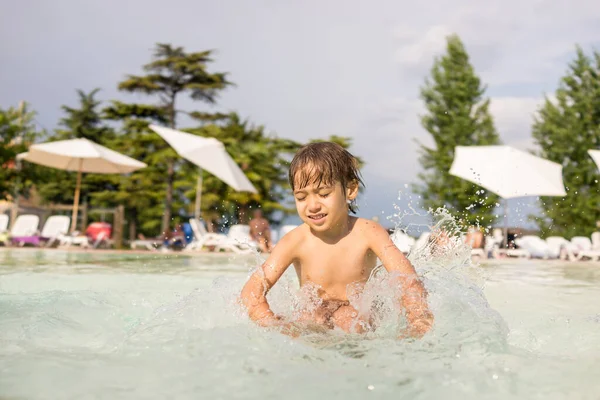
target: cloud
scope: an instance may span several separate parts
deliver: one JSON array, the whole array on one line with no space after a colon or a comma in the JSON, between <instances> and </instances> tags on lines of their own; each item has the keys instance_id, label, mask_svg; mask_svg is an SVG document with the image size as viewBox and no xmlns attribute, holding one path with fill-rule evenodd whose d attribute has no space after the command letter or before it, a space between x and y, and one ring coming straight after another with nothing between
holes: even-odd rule
<instances>
[{"instance_id":1,"label":"cloud","mask_svg":"<svg viewBox=\"0 0 600 400\"><path fill-rule=\"evenodd\" d=\"M600 33L600 25L596 23L600 17L600 7L583 0L572 2L566 8L563 1L533 1L527 2L510 0L481 2L477 3L460 1L444 7L431 7L430 24L424 24L418 19L411 25L393 29L391 34L397 38L398 47L395 53L395 60L402 66L424 70L431 64L431 57L445 48L444 37L451 33L457 33L466 45L471 57L487 84L500 85L512 83L547 83L548 76L554 76L564 69L565 58L571 55L576 43L586 44Z\"/></svg>"},{"instance_id":2,"label":"cloud","mask_svg":"<svg viewBox=\"0 0 600 400\"><path fill-rule=\"evenodd\" d=\"M447 34L459 33L492 101L491 109L503 142L523 148L531 147L530 130L532 115L544 93L553 93L578 42L586 49L600 45L600 3L587 0L560 1L556 0L492 0L480 3L469 0L433 0L421 3L378 0L375 5L359 0L280 2L272 0L209 2L173 0L167 8L160 0L129 0L125 6L116 0L97 2L63 0L59 2L11 2L0 15L0 34L11 39L0 42L3 72L0 76L0 106L16 105L21 98L30 101L39 113L38 120L48 129L54 128L61 115L60 104L76 105L75 89L103 88L99 98L148 101L153 99L116 92L116 83L127 74L142 73L141 66L150 60L151 48L155 42L170 42L190 50L217 49L213 70L228 71L237 86L223 93L216 108L182 99L178 105L185 109L234 110L281 136L301 141L336 134L354 138L353 151L367 160L366 175L379 193L403 188L404 183L415 181L419 169L417 140L432 144L420 124L419 116L424 110L418 91L429 72L435 56L443 53ZM388 196L383 204L374 196L366 212L391 206Z\"/></svg>"}]
</instances>

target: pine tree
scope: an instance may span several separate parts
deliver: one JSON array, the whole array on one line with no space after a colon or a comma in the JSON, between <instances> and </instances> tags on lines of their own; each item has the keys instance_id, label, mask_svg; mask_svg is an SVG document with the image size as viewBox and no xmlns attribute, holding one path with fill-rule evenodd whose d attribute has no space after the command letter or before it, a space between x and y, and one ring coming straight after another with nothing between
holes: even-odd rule
<instances>
[{"instance_id":1,"label":"pine tree","mask_svg":"<svg viewBox=\"0 0 600 400\"><path fill-rule=\"evenodd\" d=\"M570 238L578 235L589 236L596 229L596 223L600 218L600 175L597 167L586 151L600 148L600 53L594 52L593 57L588 57L581 48L577 48L576 57L571 63L556 92L556 100L546 99L534 121L532 132L535 142L541 149L540 156L556 162L563 166L563 178L567 193L566 198L540 198L540 205L545 218L536 220L544 235L558 235Z\"/></svg>"},{"instance_id":2,"label":"pine tree","mask_svg":"<svg viewBox=\"0 0 600 400\"><path fill-rule=\"evenodd\" d=\"M113 139L115 135L113 131L103 123L99 108L102 102L97 100L96 95L101 89L97 88L88 93L81 90L77 90L79 102L79 107L75 108L65 105L61 107L66 116L62 118L59 123L61 129L57 129L51 140L63 140L84 138L103 145Z\"/></svg>"},{"instance_id":3,"label":"pine tree","mask_svg":"<svg viewBox=\"0 0 600 400\"><path fill-rule=\"evenodd\" d=\"M467 52L458 36L452 35L447 38L446 54L435 60L430 76L421 90L421 96L424 101L427 112L421 119L422 125L432 137L435 146L431 147L420 144L420 162L424 170L419 176L423 184L414 186L415 192L421 194L425 208L435 209L445 207L464 225L474 225L489 226L494 220L494 209L499 197L472 183L450 175L449 172L454 156L455 145L493 145L499 143L499 137L489 111L490 100L484 98L485 89L470 62Z\"/></svg>"},{"instance_id":4,"label":"pine tree","mask_svg":"<svg viewBox=\"0 0 600 400\"><path fill-rule=\"evenodd\" d=\"M173 47L173 45L158 43L155 49L153 60L144 66L147 75L137 76L130 76L118 86L120 90L158 96L160 100L159 106L164 109L168 124L172 128L176 128L178 110L176 108L176 103L179 95L187 92L193 100L203 101L211 104L215 103L218 93L232 83L227 81L225 73L212 73L207 71L207 64L211 62L212 51L188 53L181 47ZM162 221L162 229L165 233L170 230L172 207L174 199L173 188L175 178L177 157L174 152L165 145L160 153L166 166L166 187L164 209Z\"/></svg>"}]
</instances>

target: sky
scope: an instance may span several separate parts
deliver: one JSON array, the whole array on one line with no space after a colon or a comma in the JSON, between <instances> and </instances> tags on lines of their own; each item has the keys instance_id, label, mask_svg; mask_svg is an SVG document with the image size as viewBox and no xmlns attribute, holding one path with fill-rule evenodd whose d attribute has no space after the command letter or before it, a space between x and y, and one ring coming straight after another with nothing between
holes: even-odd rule
<instances>
[{"instance_id":1,"label":"sky","mask_svg":"<svg viewBox=\"0 0 600 400\"><path fill-rule=\"evenodd\" d=\"M363 173L367 187L359 202L363 217L379 216L381 221L395 213L394 203L403 212L419 201L410 191L410 184L419 182L418 142L430 145L432 141L419 122L424 109L418 93L436 57L444 52L446 35L457 33L462 39L491 100L491 110L503 143L522 149L533 149L530 129L535 110L540 106L545 95L553 94L578 44L588 53L600 47L600 3L587 0L491 0L478 2L467 0L435 0L426 2L337 0L322 1L232 0L211 1L155 0L100 1L58 0L24 0L6 3L0 16L0 107L14 106L26 99L38 113L38 125L50 131L57 126L63 104L77 106L76 88L86 91L99 87L101 100L117 99L148 102L149 98L117 92L116 84L128 74L142 74L141 66L149 61L154 43L162 42L184 47L187 51L216 50L212 71L227 71L236 86L221 94L217 107L182 100L179 107L190 110L235 111L274 134L302 142L335 134L353 138L352 152L367 161ZM511 225L524 225L528 214L535 211L534 199L509 202Z\"/></svg>"}]
</instances>

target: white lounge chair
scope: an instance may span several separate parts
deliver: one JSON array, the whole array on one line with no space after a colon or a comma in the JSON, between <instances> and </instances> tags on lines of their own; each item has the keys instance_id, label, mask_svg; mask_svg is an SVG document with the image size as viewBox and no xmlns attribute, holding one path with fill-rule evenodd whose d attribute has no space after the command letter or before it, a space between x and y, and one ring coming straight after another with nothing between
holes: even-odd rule
<instances>
[{"instance_id":1,"label":"white lounge chair","mask_svg":"<svg viewBox=\"0 0 600 400\"><path fill-rule=\"evenodd\" d=\"M40 235L41 240L46 242L46 246L48 247L52 246L55 242L59 241L62 236L67 234L69 230L70 224L70 217L58 215L54 215L49 217L46 221Z\"/></svg>"},{"instance_id":2,"label":"white lounge chair","mask_svg":"<svg viewBox=\"0 0 600 400\"><path fill-rule=\"evenodd\" d=\"M216 251L229 250L238 253L248 253L255 252L258 247L257 243L250 238L250 229L249 225L238 225L240 224L231 226L227 235L227 239L218 244L215 249Z\"/></svg>"},{"instance_id":3,"label":"white lounge chair","mask_svg":"<svg viewBox=\"0 0 600 400\"><path fill-rule=\"evenodd\" d=\"M39 225L39 219L38 215L28 214L18 216L10 232L11 242L16 245L23 246L28 243L34 244L37 240L31 239L37 234Z\"/></svg>"},{"instance_id":4,"label":"white lounge chair","mask_svg":"<svg viewBox=\"0 0 600 400\"><path fill-rule=\"evenodd\" d=\"M194 234L194 239L183 249L187 251L200 250L205 246L210 247L215 247L222 243L224 243L228 240L226 235L222 234L215 233L211 233L207 231L203 223L199 220L195 218L191 218L189 221L191 227Z\"/></svg>"},{"instance_id":5,"label":"white lounge chair","mask_svg":"<svg viewBox=\"0 0 600 400\"><path fill-rule=\"evenodd\" d=\"M526 259L531 257L531 254L525 249L503 248L498 248L493 251L493 257L496 258L501 258L501 256L503 256L513 258L524 258Z\"/></svg>"},{"instance_id":6,"label":"white lounge chair","mask_svg":"<svg viewBox=\"0 0 600 400\"><path fill-rule=\"evenodd\" d=\"M574 252L578 250L572 243L563 237L557 236L551 236L546 238L549 250L549 258L556 258L565 259L569 258L569 254L573 254Z\"/></svg>"},{"instance_id":7,"label":"white lounge chair","mask_svg":"<svg viewBox=\"0 0 600 400\"><path fill-rule=\"evenodd\" d=\"M592 241L588 237L578 236L571 239L571 243L578 248L578 250L574 258L570 255L570 260L580 261L588 259L594 261L600 261L600 250L593 249Z\"/></svg>"},{"instance_id":8,"label":"white lounge chair","mask_svg":"<svg viewBox=\"0 0 600 400\"><path fill-rule=\"evenodd\" d=\"M592 250L600 250L600 232L594 232L591 234Z\"/></svg>"},{"instance_id":9,"label":"white lounge chair","mask_svg":"<svg viewBox=\"0 0 600 400\"><path fill-rule=\"evenodd\" d=\"M130 248L132 249L136 249L141 248L149 250L155 250L162 246L162 241L159 237L155 239L137 239L130 242Z\"/></svg>"},{"instance_id":10,"label":"white lounge chair","mask_svg":"<svg viewBox=\"0 0 600 400\"><path fill-rule=\"evenodd\" d=\"M515 239L515 243L523 250L528 251L532 258L537 258L546 259L550 258L551 251L549 246L547 242L539 237L534 235L528 235Z\"/></svg>"},{"instance_id":11,"label":"white lounge chair","mask_svg":"<svg viewBox=\"0 0 600 400\"><path fill-rule=\"evenodd\" d=\"M61 247L79 246L82 248L87 248L91 246L90 240L86 235L82 235L80 231L75 231L64 235L60 235L58 239L60 248Z\"/></svg>"}]
</instances>

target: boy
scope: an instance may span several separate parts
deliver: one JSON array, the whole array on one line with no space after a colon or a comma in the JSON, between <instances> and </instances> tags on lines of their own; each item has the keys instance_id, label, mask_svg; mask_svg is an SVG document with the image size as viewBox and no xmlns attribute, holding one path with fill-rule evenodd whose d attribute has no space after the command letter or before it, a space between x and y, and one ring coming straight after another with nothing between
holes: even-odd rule
<instances>
[{"instance_id":1,"label":"boy","mask_svg":"<svg viewBox=\"0 0 600 400\"><path fill-rule=\"evenodd\" d=\"M313 286L318 296L317 307L302 314L297 322L310 322L324 328L340 328L347 332L361 333L370 328L370 315L362 315L348 302L347 287L364 286L379 258L388 271L393 282L401 286L402 296L398 300L404 308L409 326L408 335L420 337L429 330L434 319L427 306L426 292L412 265L393 243L385 229L375 222L351 216L347 212L355 213L355 200L362 180L359 175L357 160L342 147L334 143L322 142L305 145L297 153L290 164L289 179L294 194L297 211L304 224L282 237L263 266L252 274L241 293L241 301L247 308L250 318L261 326L282 326L288 330L297 327L294 323L286 323L272 312L266 299L267 293L290 265L294 264L301 288Z\"/></svg>"}]
</instances>

